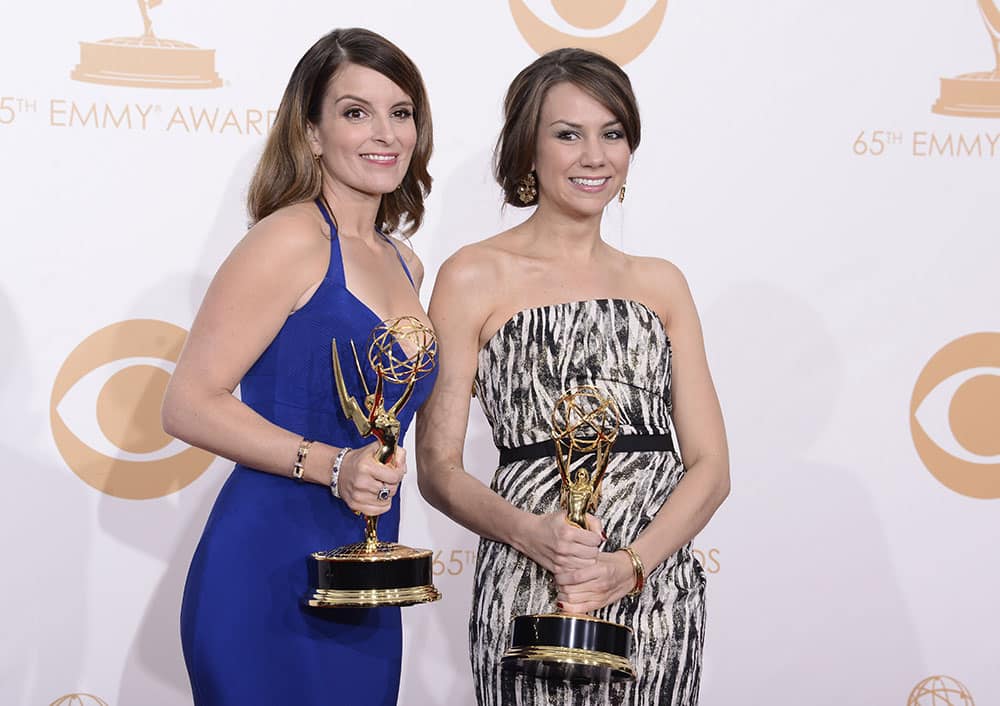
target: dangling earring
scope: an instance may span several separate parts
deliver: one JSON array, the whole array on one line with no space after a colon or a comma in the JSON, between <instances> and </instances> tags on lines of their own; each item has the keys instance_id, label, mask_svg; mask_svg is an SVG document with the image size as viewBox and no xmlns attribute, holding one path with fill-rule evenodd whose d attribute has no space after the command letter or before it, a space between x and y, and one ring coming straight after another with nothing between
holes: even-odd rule
<instances>
[{"instance_id":1,"label":"dangling earring","mask_svg":"<svg viewBox=\"0 0 1000 706\"><path fill-rule=\"evenodd\" d=\"M315 177L316 181L322 183L323 174L322 170L321 161L322 154L313 154L313 161Z\"/></svg>"},{"instance_id":2,"label":"dangling earring","mask_svg":"<svg viewBox=\"0 0 1000 706\"><path fill-rule=\"evenodd\" d=\"M618 200L620 204L624 201L626 193L626 186L624 182L620 189L618 196Z\"/></svg>"},{"instance_id":3,"label":"dangling earring","mask_svg":"<svg viewBox=\"0 0 1000 706\"><path fill-rule=\"evenodd\" d=\"M528 173L519 180L517 186L517 195L522 204L527 205L531 203L536 199L537 193L537 183L534 171Z\"/></svg>"}]
</instances>

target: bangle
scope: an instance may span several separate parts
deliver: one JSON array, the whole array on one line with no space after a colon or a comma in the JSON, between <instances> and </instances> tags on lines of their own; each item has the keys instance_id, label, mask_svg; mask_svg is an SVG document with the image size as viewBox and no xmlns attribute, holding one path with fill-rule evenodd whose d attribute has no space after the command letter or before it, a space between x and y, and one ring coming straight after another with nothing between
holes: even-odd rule
<instances>
[{"instance_id":1,"label":"bangle","mask_svg":"<svg viewBox=\"0 0 1000 706\"><path fill-rule=\"evenodd\" d=\"M645 573L642 561L635 550L627 546L622 549L629 555L632 563L635 583L633 589L626 595L633 596L638 595L642 591L645 580Z\"/></svg>"},{"instance_id":2,"label":"bangle","mask_svg":"<svg viewBox=\"0 0 1000 706\"><path fill-rule=\"evenodd\" d=\"M336 498L340 499L339 486L339 474L341 469L341 465L348 452L354 449L350 447L345 446L340 449L333 462L331 470L331 477L329 486L332 495Z\"/></svg>"},{"instance_id":3,"label":"bangle","mask_svg":"<svg viewBox=\"0 0 1000 706\"><path fill-rule=\"evenodd\" d=\"M304 464L313 441L305 438L300 441L297 451L296 458L292 472L292 477L302 483L304 472Z\"/></svg>"}]
</instances>

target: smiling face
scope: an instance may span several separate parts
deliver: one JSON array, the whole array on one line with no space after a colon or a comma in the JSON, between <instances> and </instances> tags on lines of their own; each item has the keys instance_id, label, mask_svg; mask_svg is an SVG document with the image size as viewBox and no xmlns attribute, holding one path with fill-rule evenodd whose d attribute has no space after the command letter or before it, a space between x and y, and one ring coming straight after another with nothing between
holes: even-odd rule
<instances>
[{"instance_id":1,"label":"smiling face","mask_svg":"<svg viewBox=\"0 0 1000 706\"><path fill-rule=\"evenodd\" d=\"M578 216L599 215L625 182L631 154L621 123L607 107L574 84L564 81L553 86L547 93L541 107L536 144L535 169L538 176L539 208L554 208Z\"/></svg>"},{"instance_id":2,"label":"smiling face","mask_svg":"<svg viewBox=\"0 0 1000 706\"><path fill-rule=\"evenodd\" d=\"M396 84L380 72L355 64L346 64L330 79L322 104L321 118L318 124L308 126L309 140L314 155L320 155L324 174L324 184L337 193L348 191L378 196L394 191L406 175L417 139L412 99Z\"/></svg>"}]
</instances>

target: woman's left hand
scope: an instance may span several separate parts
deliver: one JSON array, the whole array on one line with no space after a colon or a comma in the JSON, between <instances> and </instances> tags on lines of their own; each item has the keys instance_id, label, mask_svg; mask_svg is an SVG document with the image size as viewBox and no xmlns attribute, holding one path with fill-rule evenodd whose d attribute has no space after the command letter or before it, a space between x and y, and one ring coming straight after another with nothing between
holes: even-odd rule
<instances>
[{"instance_id":1,"label":"woman's left hand","mask_svg":"<svg viewBox=\"0 0 1000 706\"><path fill-rule=\"evenodd\" d=\"M557 599L560 611L566 613L587 613L606 606L619 600L631 591L636 583L631 560L626 552L620 550L615 552L601 552L591 566L562 573L558 573L554 576L557 589Z\"/></svg>"}]
</instances>

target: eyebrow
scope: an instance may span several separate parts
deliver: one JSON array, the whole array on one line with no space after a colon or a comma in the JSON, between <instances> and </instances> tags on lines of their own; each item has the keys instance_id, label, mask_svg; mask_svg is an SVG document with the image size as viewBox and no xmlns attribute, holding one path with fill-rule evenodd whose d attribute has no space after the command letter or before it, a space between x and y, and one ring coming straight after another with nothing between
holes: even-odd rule
<instances>
[{"instance_id":1,"label":"eyebrow","mask_svg":"<svg viewBox=\"0 0 1000 706\"><path fill-rule=\"evenodd\" d=\"M362 103L368 106L372 105L370 102L363 98L351 94L347 94L337 98L335 104L344 101L350 101ZM402 106L413 107L413 102L409 100L405 100L396 103L391 107L396 108Z\"/></svg>"},{"instance_id":2,"label":"eyebrow","mask_svg":"<svg viewBox=\"0 0 1000 706\"><path fill-rule=\"evenodd\" d=\"M550 127L556 125L557 123L561 123L575 129L582 129L583 125L560 119L553 121L550 125ZM622 121L615 119L605 123L605 124L601 126L602 129L622 124Z\"/></svg>"},{"instance_id":3,"label":"eyebrow","mask_svg":"<svg viewBox=\"0 0 1000 706\"><path fill-rule=\"evenodd\" d=\"M347 94L336 98L335 104L346 100L358 102L370 105L368 101L360 97L351 94Z\"/></svg>"}]
</instances>

